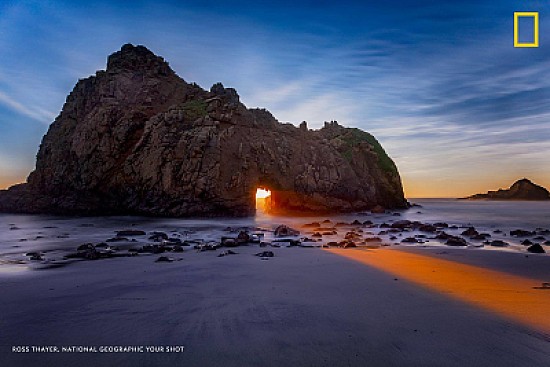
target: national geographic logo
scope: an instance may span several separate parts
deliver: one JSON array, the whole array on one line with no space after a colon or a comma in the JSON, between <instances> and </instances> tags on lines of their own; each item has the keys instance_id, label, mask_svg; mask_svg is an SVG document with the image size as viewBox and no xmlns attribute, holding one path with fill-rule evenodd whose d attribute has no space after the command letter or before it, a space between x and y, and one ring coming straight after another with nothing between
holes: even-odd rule
<instances>
[{"instance_id":1,"label":"national geographic logo","mask_svg":"<svg viewBox=\"0 0 550 367\"><path fill-rule=\"evenodd\" d=\"M539 48L539 12L514 12L514 48ZM532 42L520 42L519 32L520 24L520 18L533 18L533 35Z\"/></svg>"}]
</instances>

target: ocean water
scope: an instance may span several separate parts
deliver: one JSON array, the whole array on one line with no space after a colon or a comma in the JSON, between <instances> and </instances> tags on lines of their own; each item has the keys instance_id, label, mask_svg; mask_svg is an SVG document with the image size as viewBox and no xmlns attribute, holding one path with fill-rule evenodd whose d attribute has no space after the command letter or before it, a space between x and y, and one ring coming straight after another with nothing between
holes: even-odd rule
<instances>
[{"instance_id":1,"label":"ocean water","mask_svg":"<svg viewBox=\"0 0 550 367\"><path fill-rule=\"evenodd\" d=\"M398 220L420 221L424 223L444 222L460 228L444 230L449 234L458 235L468 226L474 226L478 231L491 234L491 240L500 239L510 243L509 247L495 247L484 245L482 241L470 241L470 250L516 251L525 252L527 247L520 244L525 238L510 237L510 230L521 229L531 231L550 228L550 202L461 201L452 199L419 199L410 201L422 206L406 210L394 211L383 214L360 213L331 216L288 217L274 216L259 211L255 217L243 218L200 218L194 219L127 217L61 217L41 215L22 215L0 214L0 268L3 272L36 267L37 262L30 261L26 253L38 251L43 253L47 263L62 263L64 255L75 250L82 243L99 243L116 236L116 230L137 229L147 232L160 231L182 240L195 241L219 241L221 236L236 235L240 229L263 234L263 239L268 242L274 239L272 230L282 223L298 229L302 232L297 238L312 235L311 229L306 229L301 226L309 222L320 222L328 218L333 222L324 226L334 225L338 222L372 221L376 226L362 228L366 237L379 236L387 246L446 246L443 242L433 239L433 234L426 234L425 243L412 245L401 243L403 238L421 234L420 232L397 233L396 238L390 239L390 235L377 235L384 229L377 227L383 223L389 224ZM151 243L147 236L129 237L130 241L111 243L122 251ZM341 227L338 235L326 236L314 246L320 246L327 242L340 240L350 228ZM543 235L545 240L528 237L531 241L543 244L550 239L550 235ZM549 253L550 246L543 245ZM185 251L193 251L192 246ZM503 233L494 233L498 229Z\"/></svg>"}]
</instances>

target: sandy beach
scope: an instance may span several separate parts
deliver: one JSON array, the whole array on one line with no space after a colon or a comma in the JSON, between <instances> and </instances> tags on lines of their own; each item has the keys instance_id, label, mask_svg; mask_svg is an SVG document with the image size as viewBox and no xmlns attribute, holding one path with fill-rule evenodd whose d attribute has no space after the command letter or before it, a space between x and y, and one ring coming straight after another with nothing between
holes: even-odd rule
<instances>
[{"instance_id":1,"label":"sandy beach","mask_svg":"<svg viewBox=\"0 0 550 367\"><path fill-rule=\"evenodd\" d=\"M542 322L538 328L526 321L455 296L456 286L451 279L433 279L448 287L447 291L414 278L414 264L395 266L395 260L405 256L420 257L426 266L456 265L479 271L480 280L490 271L517 279L529 279L528 284L505 282L501 291L522 292L516 287L529 286L525 291L546 311L550 306L550 289L531 289L550 279L550 257L507 252L473 251L466 249L430 249L328 250L316 248L284 247L271 249L275 256L265 260L253 255L261 250L255 245L235 248L236 255L218 257L215 252L174 254L175 262L156 264L157 255L83 262L62 268L1 275L0 332L0 364L4 366L154 366L182 365L192 366L548 366L550 362L550 332L547 321L547 312L529 316ZM185 346L184 353L13 353L12 346ZM367 256L376 257L377 266L364 261ZM488 298L499 291L498 287L485 292Z\"/></svg>"}]
</instances>

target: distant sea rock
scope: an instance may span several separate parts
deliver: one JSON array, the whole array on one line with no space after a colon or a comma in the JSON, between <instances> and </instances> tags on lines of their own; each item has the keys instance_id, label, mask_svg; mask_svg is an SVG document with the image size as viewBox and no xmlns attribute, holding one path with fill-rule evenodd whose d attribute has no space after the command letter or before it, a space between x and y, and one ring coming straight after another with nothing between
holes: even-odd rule
<instances>
[{"instance_id":1,"label":"distant sea rock","mask_svg":"<svg viewBox=\"0 0 550 367\"><path fill-rule=\"evenodd\" d=\"M304 122L299 127L279 122L266 109L248 109L241 103L237 91L217 83L208 92L194 83L187 83L174 72L165 60L144 47L128 44L108 57L107 68L88 78L79 80L43 139L37 156L36 167L25 183L0 192L0 211L9 212L71 214L137 214L157 216L245 216L255 213L255 192L258 187L271 189L271 208L293 211L339 212L360 211L381 206L385 208L403 208L407 206L397 168L376 139L368 133L357 129L345 128L334 122L327 122L321 130L310 130Z\"/></svg>"},{"instance_id":2,"label":"distant sea rock","mask_svg":"<svg viewBox=\"0 0 550 367\"><path fill-rule=\"evenodd\" d=\"M548 190L541 186L535 184L528 179L524 178L517 181L508 189L500 189L497 191L490 191L485 194L477 194L463 199L474 200L531 200L533 201L550 200L550 194Z\"/></svg>"}]
</instances>

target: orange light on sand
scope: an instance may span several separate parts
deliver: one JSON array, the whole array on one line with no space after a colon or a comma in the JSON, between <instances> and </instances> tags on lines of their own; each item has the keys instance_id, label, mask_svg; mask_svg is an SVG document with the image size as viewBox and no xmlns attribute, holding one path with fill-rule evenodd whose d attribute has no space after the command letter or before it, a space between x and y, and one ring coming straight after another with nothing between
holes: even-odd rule
<instances>
[{"instance_id":1,"label":"orange light on sand","mask_svg":"<svg viewBox=\"0 0 550 367\"><path fill-rule=\"evenodd\" d=\"M546 315L550 305L550 294L546 291L536 290L536 286L541 284L541 280L522 277L452 261L437 258L427 255L421 255L393 249L369 251L359 251L334 249L328 251L401 277L424 287L438 291L448 296L470 303L520 322L545 333L550 332L550 318Z\"/></svg>"},{"instance_id":2,"label":"orange light on sand","mask_svg":"<svg viewBox=\"0 0 550 367\"><path fill-rule=\"evenodd\" d=\"M262 188L258 188L256 192L256 199L264 199L270 196L272 191L263 189Z\"/></svg>"}]
</instances>

